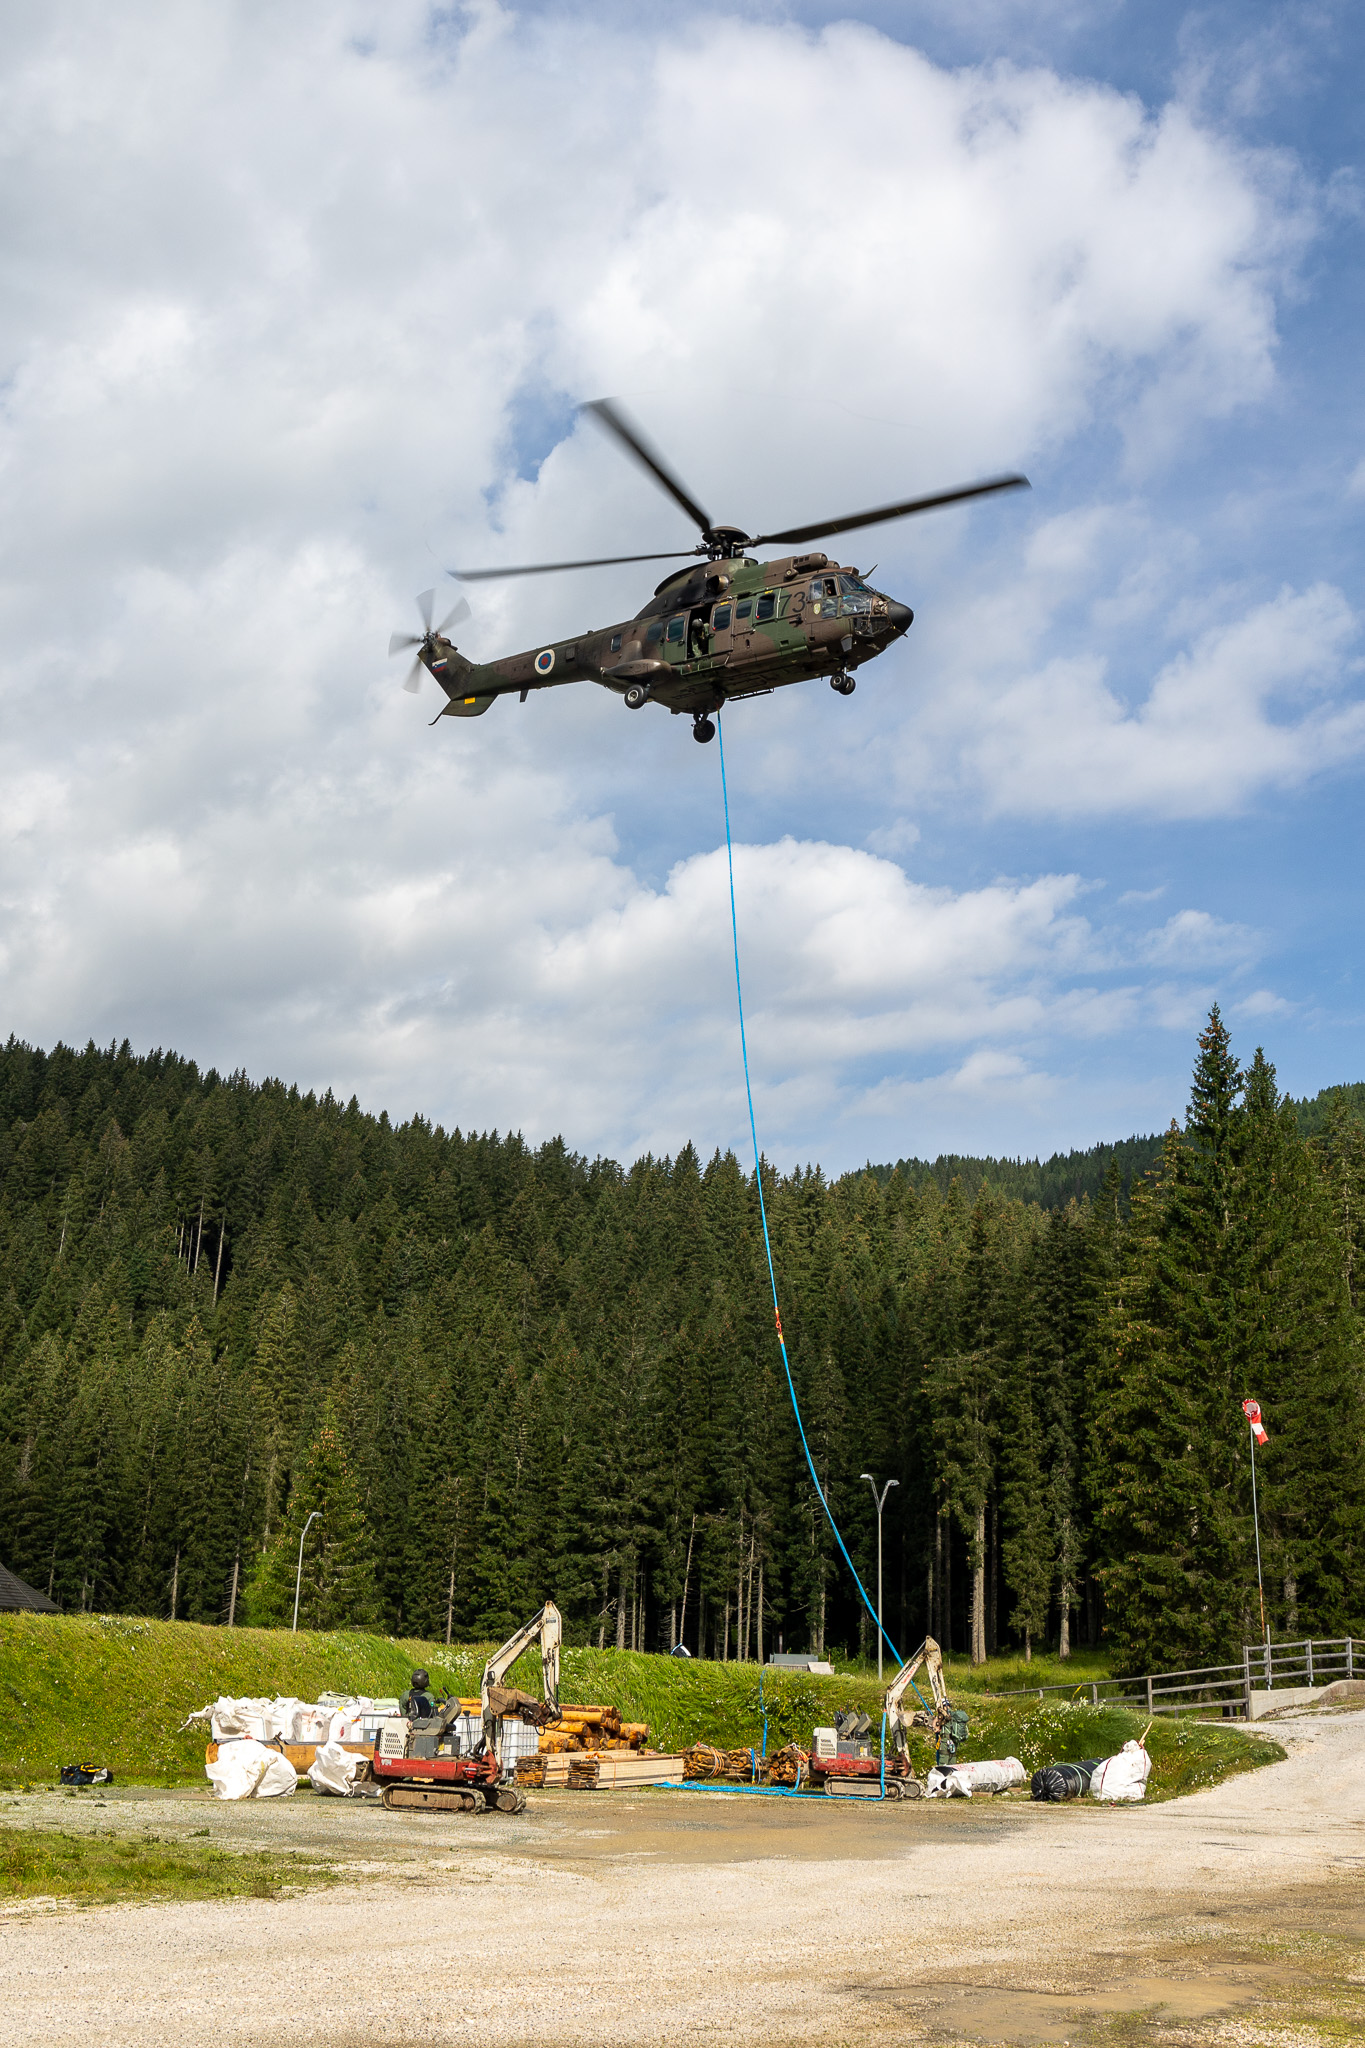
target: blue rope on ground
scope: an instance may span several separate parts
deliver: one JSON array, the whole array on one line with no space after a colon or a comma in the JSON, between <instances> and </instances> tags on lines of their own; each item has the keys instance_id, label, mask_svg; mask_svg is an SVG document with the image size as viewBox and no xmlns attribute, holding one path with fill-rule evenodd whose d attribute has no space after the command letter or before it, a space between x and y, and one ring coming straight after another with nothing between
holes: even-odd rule
<instances>
[{"instance_id":1,"label":"blue rope on ground","mask_svg":"<svg viewBox=\"0 0 1365 2048\"><path fill-rule=\"evenodd\" d=\"M817 1474L805 1431L785 1344L767 1220L747 1050L738 947L731 830L725 764L722 716L718 711L716 718L725 824L736 992L743 1062L761 1220L778 1338L791 1403L812 1483L862 1601L897 1666L903 1661L880 1621L852 1561Z\"/></svg>"}]
</instances>

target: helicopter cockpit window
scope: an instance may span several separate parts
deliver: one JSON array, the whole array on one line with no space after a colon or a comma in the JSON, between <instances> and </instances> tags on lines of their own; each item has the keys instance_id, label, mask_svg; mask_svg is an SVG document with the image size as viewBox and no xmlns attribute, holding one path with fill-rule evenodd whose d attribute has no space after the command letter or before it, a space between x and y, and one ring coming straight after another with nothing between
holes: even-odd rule
<instances>
[{"instance_id":1,"label":"helicopter cockpit window","mask_svg":"<svg viewBox=\"0 0 1365 2048\"><path fill-rule=\"evenodd\" d=\"M774 615L776 607L776 597L772 592L764 593L758 598L755 613L756 622L771 619Z\"/></svg>"},{"instance_id":2,"label":"helicopter cockpit window","mask_svg":"<svg viewBox=\"0 0 1365 2048\"><path fill-rule=\"evenodd\" d=\"M684 638L686 622L682 615L676 615L668 621L666 637L669 642L680 642Z\"/></svg>"},{"instance_id":3,"label":"helicopter cockpit window","mask_svg":"<svg viewBox=\"0 0 1365 2048\"><path fill-rule=\"evenodd\" d=\"M871 597L865 585L858 578L842 574L839 579L843 594L842 609L845 614L867 613L871 606Z\"/></svg>"},{"instance_id":4,"label":"helicopter cockpit window","mask_svg":"<svg viewBox=\"0 0 1365 2048\"><path fill-rule=\"evenodd\" d=\"M723 631L729 628L731 621L731 607L728 602L716 606L712 616L712 626L714 631Z\"/></svg>"},{"instance_id":5,"label":"helicopter cockpit window","mask_svg":"<svg viewBox=\"0 0 1365 2048\"><path fill-rule=\"evenodd\" d=\"M819 576L813 579L811 586L812 609L817 615L828 614L837 614L838 606L839 578Z\"/></svg>"}]
</instances>

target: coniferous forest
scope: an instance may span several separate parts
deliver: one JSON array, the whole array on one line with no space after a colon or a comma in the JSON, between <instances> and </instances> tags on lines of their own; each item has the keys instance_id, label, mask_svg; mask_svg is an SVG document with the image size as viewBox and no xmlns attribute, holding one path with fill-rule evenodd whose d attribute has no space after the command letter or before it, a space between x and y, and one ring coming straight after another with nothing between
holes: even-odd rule
<instances>
[{"instance_id":1,"label":"coniferous forest","mask_svg":"<svg viewBox=\"0 0 1365 2048\"><path fill-rule=\"evenodd\" d=\"M753 1658L776 1648L868 1649L871 1634L805 1472L773 1331L754 1180L730 1154L616 1162L410 1122L128 1048L36 1051L11 1040L0 1056L0 1559L65 1605L238 1625L289 1623L304 1525L301 1625L353 1624L449 1639L498 1636L552 1595L574 1641ZM1267 1598L1276 1635L1365 1633L1365 1440L1359 1295L1365 1148L1359 1089L1293 1105L1259 1051L1242 1072L1216 1009L1199 1040L1185 1128L1013 1175L970 1161L870 1169L830 1182L814 1168L765 1179L785 1331L813 1457L861 1573L875 1586L876 1523L864 1472L895 1479L884 1524L887 1630L904 1653L927 1631L977 1659L1006 1645L1101 1645L1127 1670L1222 1662L1259 1633L1244 1395L1260 1399L1271 1440L1257 1460Z\"/></svg>"}]
</instances>

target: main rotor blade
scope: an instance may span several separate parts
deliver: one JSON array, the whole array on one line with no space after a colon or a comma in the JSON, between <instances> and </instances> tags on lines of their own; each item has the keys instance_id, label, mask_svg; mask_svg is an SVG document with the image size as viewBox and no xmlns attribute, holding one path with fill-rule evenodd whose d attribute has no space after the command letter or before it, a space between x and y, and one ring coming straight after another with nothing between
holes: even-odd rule
<instances>
[{"instance_id":1,"label":"main rotor blade","mask_svg":"<svg viewBox=\"0 0 1365 2048\"><path fill-rule=\"evenodd\" d=\"M416 600L423 622L426 633L429 637L431 632L434 601L435 594L434 590L429 590L418 595Z\"/></svg>"},{"instance_id":2,"label":"main rotor blade","mask_svg":"<svg viewBox=\"0 0 1365 2048\"><path fill-rule=\"evenodd\" d=\"M434 631L438 637L446 637L450 629L461 624L471 616L471 607L466 599L461 598L441 623Z\"/></svg>"},{"instance_id":3,"label":"main rotor blade","mask_svg":"<svg viewBox=\"0 0 1365 2048\"><path fill-rule=\"evenodd\" d=\"M756 536L748 543L751 548L770 543L797 543L823 536L829 536L1001 491L1031 487L1027 478L1021 475L1010 475L837 519L814 523L797 528Z\"/></svg>"},{"instance_id":4,"label":"main rotor blade","mask_svg":"<svg viewBox=\"0 0 1365 2048\"><path fill-rule=\"evenodd\" d=\"M412 695L420 692L423 672L423 664L419 658L414 660L411 668L405 678L403 684L404 690Z\"/></svg>"},{"instance_id":5,"label":"main rotor blade","mask_svg":"<svg viewBox=\"0 0 1365 2048\"><path fill-rule=\"evenodd\" d=\"M390 637L389 650L390 657L411 647L418 647L424 644L421 636L395 633Z\"/></svg>"},{"instance_id":6,"label":"main rotor blade","mask_svg":"<svg viewBox=\"0 0 1365 2048\"><path fill-rule=\"evenodd\" d=\"M446 573L457 581L479 581L640 562L677 559L681 556L701 555L708 552L703 546L690 549L669 551L662 553L508 567L465 571L450 569Z\"/></svg>"},{"instance_id":7,"label":"main rotor blade","mask_svg":"<svg viewBox=\"0 0 1365 2048\"><path fill-rule=\"evenodd\" d=\"M602 399L585 403L580 409L592 415L605 430L612 434L661 487L686 513L705 536L712 532L710 518L670 469L662 456L648 441L641 430L630 420L617 401Z\"/></svg>"}]
</instances>

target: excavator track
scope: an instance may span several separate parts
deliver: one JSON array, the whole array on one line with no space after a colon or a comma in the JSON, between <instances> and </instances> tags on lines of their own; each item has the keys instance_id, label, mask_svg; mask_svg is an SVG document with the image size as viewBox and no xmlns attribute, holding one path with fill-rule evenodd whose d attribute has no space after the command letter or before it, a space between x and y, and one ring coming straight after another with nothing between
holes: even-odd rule
<instances>
[{"instance_id":1,"label":"excavator track","mask_svg":"<svg viewBox=\"0 0 1365 2048\"><path fill-rule=\"evenodd\" d=\"M451 1788L406 1782L386 1784L383 1794L383 1804L387 1810L405 1810L476 1813L486 1809L485 1795L479 1790L471 1788Z\"/></svg>"}]
</instances>

